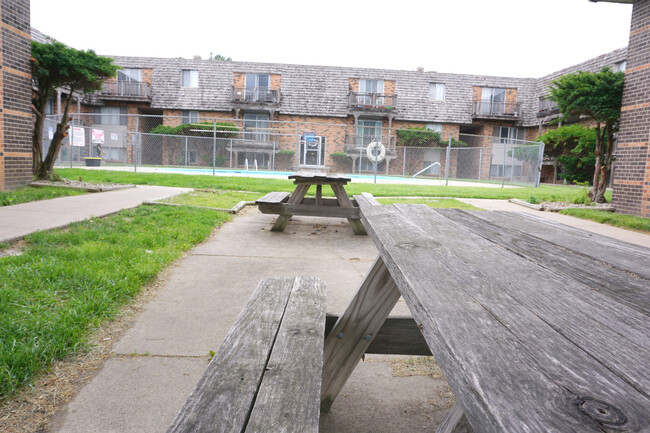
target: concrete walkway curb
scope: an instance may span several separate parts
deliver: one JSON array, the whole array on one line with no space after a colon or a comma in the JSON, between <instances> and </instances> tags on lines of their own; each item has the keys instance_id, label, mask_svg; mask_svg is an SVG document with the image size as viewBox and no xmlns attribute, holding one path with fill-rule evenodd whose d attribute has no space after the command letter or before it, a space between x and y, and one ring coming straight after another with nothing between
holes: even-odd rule
<instances>
[{"instance_id":1,"label":"concrete walkway curb","mask_svg":"<svg viewBox=\"0 0 650 433\"><path fill-rule=\"evenodd\" d=\"M0 207L0 242L11 242L22 238L36 231L54 228L63 227L73 222L80 221L88 218L105 216L126 209L137 207L145 201L159 200L190 191L192 189L155 186L138 186L133 188L52 199L37 201L4 207Z\"/></svg>"}]
</instances>

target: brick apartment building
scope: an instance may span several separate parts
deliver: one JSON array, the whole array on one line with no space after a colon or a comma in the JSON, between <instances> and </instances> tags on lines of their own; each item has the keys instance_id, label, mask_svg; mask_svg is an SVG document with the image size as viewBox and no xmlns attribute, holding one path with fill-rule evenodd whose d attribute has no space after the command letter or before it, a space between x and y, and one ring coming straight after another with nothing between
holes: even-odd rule
<instances>
[{"instance_id":1,"label":"brick apartment building","mask_svg":"<svg viewBox=\"0 0 650 433\"><path fill-rule=\"evenodd\" d=\"M27 184L32 179L32 123L31 102L30 33L30 0L0 0L0 14L2 21L0 36L1 49L0 57L0 191Z\"/></svg>"},{"instance_id":2,"label":"brick apartment building","mask_svg":"<svg viewBox=\"0 0 650 433\"><path fill-rule=\"evenodd\" d=\"M124 123L127 129L148 132L159 123L169 126L215 120L237 124L246 140L239 141L235 149L238 161L246 158L266 161L281 150L299 151L295 136L285 132L299 124L327 144L321 162L331 165L331 153L344 153L359 164L368 159L359 158L358 145L366 145L373 139L381 140L388 147L387 160L381 169L390 172L389 164L402 165L396 152L394 132L405 128L424 128L440 132L443 140L463 134L500 137L510 140L532 140L558 116L557 110L547 98L549 81L560 75L580 70L597 71L606 66L624 70L627 49L623 48L538 79L451 74L419 70L413 71L220 61L193 59L175 59L114 56L114 62L123 68L115 79L107 82L101 92L79 105L80 112L93 113L100 123ZM160 116L159 121L131 125L133 118L117 120L116 114L140 114ZM147 162L154 164L167 164L165 150L161 149L158 157ZM64 94L51 104L54 114ZM34 40L43 40L43 35L34 31ZM478 145L492 145L492 141L486 140ZM254 131L276 131L270 135ZM546 174L550 181L553 174Z\"/></svg>"},{"instance_id":3,"label":"brick apartment building","mask_svg":"<svg viewBox=\"0 0 650 433\"><path fill-rule=\"evenodd\" d=\"M309 133L319 138L324 153L313 165L333 165L331 155L344 153L352 160L354 169L362 172L369 161L361 156L358 149L373 140L380 140L389 149L381 169L387 173L404 163L396 151L395 132L406 128L424 128L440 132L443 140L463 134L512 140L532 140L551 125L558 116L558 110L548 98L548 87L551 81L561 75L578 71L597 71L606 66L625 71L629 50L623 48L539 78L494 77L418 70L413 71L225 61L114 56L114 62L122 68L115 79L108 81L101 92L78 103L78 112L93 113L92 121L146 133L159 124L170 126L188 123L220 121L236 124L241 138L233 148L235 163L241 166L244 160L268 161L282 151L295 151L297 165L306 163L298 160L304 142L295 138ZM630 190L633 196L638 197L639 181L626 178L643 175L637 164L622 164L628 154L643 153L642 139L619 146L619 161L616 165L615 200L629 213L640 213L625 205L630 199L623 200L621 192ZM148 164L172 164L179 157L162 145L148 151ZM553 181L557 176L549 165L542 169L542 181ZM119 114L153 115L156 120L143 122ZM67 97L63 91L52 104L51 112L56 114L61 98ZM471 142L472 146L492 146L493 140ZM45 40L43 35L33 30L34 40ZM640 1L634 11L642 10L647 2ZM643 34L642 28L633 30L633 36ZM459 168L461 161L449 161Z\"/></svg>"}]
</instances>

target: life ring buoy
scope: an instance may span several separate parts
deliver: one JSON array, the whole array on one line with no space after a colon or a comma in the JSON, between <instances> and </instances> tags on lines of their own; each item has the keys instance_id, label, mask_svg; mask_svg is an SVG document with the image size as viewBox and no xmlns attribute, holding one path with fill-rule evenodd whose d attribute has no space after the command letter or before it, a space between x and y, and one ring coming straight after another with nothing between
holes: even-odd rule
<instances>
[{"instance_id":1,"label":"life ring buoy","mask_svg":"<svg viewBox=\"0 0 650 433\"><path fill-rule=\"evenodd\" d=\"M380 142L371 142L367 147L366 151L367 157L371 162L380 162L384 160L386 154L386 150L384 145ZM375 154L375 147L376 149L376 157Z\"/></svg>"}]
</instances>

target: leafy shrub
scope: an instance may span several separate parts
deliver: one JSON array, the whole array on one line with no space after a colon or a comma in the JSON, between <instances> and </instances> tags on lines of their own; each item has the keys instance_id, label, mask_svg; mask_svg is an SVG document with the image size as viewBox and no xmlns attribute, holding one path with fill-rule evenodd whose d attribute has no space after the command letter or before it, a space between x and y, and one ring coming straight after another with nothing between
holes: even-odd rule
<instances>
[{"instance_id":1,"label":"leafy shrub","mask_svg":"<svg viewBox=\"0 0 650 433\"><path fill-rule=\"evenodd\" d=\"M176 126L158 125L149 132L153 134L170 135L197 136L212 136L216 125L216 137L221 138L234 138L239 129L233 124L226 122L217 122L216 124L211 122L199 122L201 123L187 124L183 124Z\"/></svg>"},{"instance_id":2,"label":"leafy shrub","mask_svg":"<svg viewBox=\"0 0 650 433\"><path fill-rule=\"evenodd\" d=\"M419 147L445 147L448 145L448 141L443 139L441 133L421 127L415 127L413 128L403 129L396 132L398 146ZM451 147L462 147L467 146L467 144L452 137L451 140Z\"/></svg>"}]
</instances>

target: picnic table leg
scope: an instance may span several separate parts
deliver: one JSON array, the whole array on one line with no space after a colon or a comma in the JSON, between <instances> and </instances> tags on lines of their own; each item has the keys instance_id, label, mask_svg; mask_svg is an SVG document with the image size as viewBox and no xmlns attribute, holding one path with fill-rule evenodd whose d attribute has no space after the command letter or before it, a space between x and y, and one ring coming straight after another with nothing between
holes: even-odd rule
<instances>
[{"instance_id":1,"label":"picnic table leg","mask_svg":"<svg viewBox=\"0 0 650 433\"><path fill-rule=\"evenodd\" d=\"M304 197L309 189L310 185L301 183L297 185L296 189L293 192L288 201L289 204L297 204L301 203ZM270 231L276 231L283 232L287 224L291 218L291 215L284 215L281 213L272 227Z\"/></svg>"},{"instance_id":2,"label":"picnic table leg","mask_svg":"<svg viewBox=\"0 0 650 433\"><path fill-rule=\"evenodd\" d=\"M346 208L354 208L354 206L343 186L339 184L332 184L331 187L337 199L340 206ZM366 235L365 229L360 219L347 218L352 228L355 235Z\"/></svg>"},{"instance_id":3,"label":"picnic table leg","mask_svg":"<svg viewBox=\"0 0 650 433\"><path fill-rule=\"evenodd\" d=\"M326 337L324 348L324 360L321 393L321 411L328 411L340 391L400 297L400 293L381 257L378 257L369 271L346 310Z\"/></svg>"},{"instance_id":4,"label":"picnic table leg","mask_svg":"<svg viewBox=\"0 0 650 433\"><path fill-rule=\"evenodd\" d=\"M436 433L473 433L474 431L465 416L461 405L457 401L449 411L442 423L436 428Z\"/></svg>"}]
</instances>

